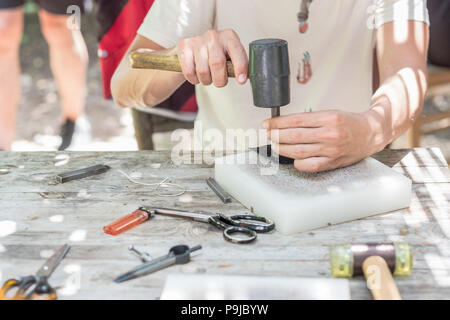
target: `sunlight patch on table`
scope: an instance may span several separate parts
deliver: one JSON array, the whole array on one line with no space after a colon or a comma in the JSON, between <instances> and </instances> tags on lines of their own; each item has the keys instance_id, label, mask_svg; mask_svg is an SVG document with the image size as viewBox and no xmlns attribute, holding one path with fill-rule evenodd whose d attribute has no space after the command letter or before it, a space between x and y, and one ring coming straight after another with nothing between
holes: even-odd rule
<instances>
[{"instance_id":1,"label":"sunlight patch on table","mask_svg":"<svg viewBox=\"0 0 450 320\"><path fill-rule=\"evenodd\" d=\"M15 231L16 233L17 226L16 222L12 221L0 221L0 238L3 237L5 237L14 233Z\"/></svg>"},{"instance_id":2,"label":"sunlight patch on table","mask_svg":"<svg viewBox=\"0 0 450 320\"><path fill-rule=\"evenodd\" d=\"M438 286L445 287L450 287L450 258L443 258L435 254L426 254L425 259L431 271Z\"/></svg>"},{"instance_id":3,"label":"sunlight patch on table","mask_svg":"<svg viewBox=\"0 0 450 320\"><path fill-rule=\"evenodd\" d=\"M80 229L72 232L69 238L70 241L79 242L83 241L86 239L87 231L82 229Z\"/></svg>"},{"instance_id":4,"label":"sunlight patch on table","mask_svg":"<svg viewBox=\"0 0 450 320\"><path fill-rule=\"evenodd\" d=\"M54 253L54 250L41 250L40 253L40 257L46 259L50 258Z\"/></svg>"},{"instance_id":5,"label":"sunlight patch on table","mask_svg":"<svg viewBox=\"0 0 450 320\"><path fill-rule=\"evenodd\" d=\"M64 221L64 216L62 215L54 215L52 216L48 219L52 222L56 223L60 223Z\"/></svg>"},{"instance_id":6,"label":"sunlight patch on table","mask_svg":"<svg viewBox=\"0 0 450 320\"><path fill-rule=\"evenodd\" d=\"M86 189L83 189L79 191L77 195L78 198L82 198L85 199L90 198L91 194L90 196Z\"/></svg>"},{"instance_id":7,"label":"sunlight patch on table","mask_svg":"<svg viewBox=\"0 0 450 320\"><path fill-rule=\"evenodd\" d=\"M185 195L180 196L178 200L183 203L188 203L192 202L193 198L192 199L192 195L188 194L183 194Z\"/></svg>"},{"instance_id":8,"label":"sunlight patch on table","mask_svg":"<svg viewBox=\"0 0 450 320\"><path fill-rule=\"evenodd\" d=\"M438 223L446 237L450 240L450 214L448 211L448 200L441 200L446 199L446 195L442 193L441 187L430 184L426 184L425 186L431 199L434 203L435 207L430 208L431 213Z\"/></svg>"},{"instance_id":9,"label":"sunlight patch on table","mask_svg":"<svg viewBox=\"0 0 450 320\"><path fill-rule=\"evenodd\" d=\"M54 159L58 161L53 165L57 166L57 167L66 165L69 161L70 160L70 156L65 154L60 154L62 155L57 155Z\"/></svg>"},{"instance_id":10,"label":"sunlight patch on table","mask_svg":"<svg viewBox=\"0 0 450 320\"><path fill-rule=\"evenodd\" d=\"M72 296L76 294L77 294L81 287L81 266L78 264L70 264L72 265L68 265L64 268L64 272L65 272L70 275L69 276L66 281L64 285L61 289L58 290L58 294L62 296Z\"/></svg>"}]
</instances>

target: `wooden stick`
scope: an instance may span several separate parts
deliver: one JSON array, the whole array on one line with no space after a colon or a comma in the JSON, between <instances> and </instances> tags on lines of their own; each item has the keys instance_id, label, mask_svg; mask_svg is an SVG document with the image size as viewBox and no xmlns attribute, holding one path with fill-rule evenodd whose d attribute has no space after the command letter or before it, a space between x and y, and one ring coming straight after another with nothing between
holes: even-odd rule
<instances>
[{"instance_id":1,"label":"wooden stick","mask_svg":"<svg viewBox=\"0 0 450 320\"><path fill-rule=\"evenodd\" d=\"M183 72L177 55L174 55L169 52L172 50L150 51L140 51L135 51L130 53L130 59L132 68L139 69L150 69L167 71L178 72ZM235 77L234 69L233 65L231 61L227 61L226 67L227 69L228 77Z\"/></svg>"},{"instance_id":2,"label":"wooden stick","mask_svg":"<svg viewBox=\"0 0 450 320\"><path fill-rule=\"evenodd\" d=\"M370 289L375 300L401 300L400 294L390 271L386 262L382 257L378 256L372 256L365 259L362 266L364 274L367 280L369 288Z\"/></svg>"}]
</instances>

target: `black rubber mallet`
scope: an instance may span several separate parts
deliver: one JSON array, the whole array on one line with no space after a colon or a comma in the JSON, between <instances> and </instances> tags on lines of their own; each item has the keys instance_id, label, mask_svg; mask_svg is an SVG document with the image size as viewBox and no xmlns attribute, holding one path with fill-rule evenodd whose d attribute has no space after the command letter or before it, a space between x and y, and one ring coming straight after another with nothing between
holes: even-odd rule
<instances>
[{"instance_id":1,"label":"black rubber mallet","mask_svg":"<svg viewBox=\"0 0 450 320\"><path fill-rule=\"evenodd\" d=\"M261 108L271 108L271 116L276 117L280 116L280 107L284 106L290 103L290 69L288 48L288 44L285 40L277 39L262 39L251 42L249 46L249 77L252 89L254 105ZM182 72L181 66L177 55L173 55L171 50L151 51L138 50L130 53L131 67L138 69L151 69L178 72ZM228 60L226 68L229 77L235 77L234 69L231 61ZM270 145L258 149L258 152L270 157L272 154ZM284 164L293 163L292 159L279 156L279 162Z\"/></svg>"}]
</instances>

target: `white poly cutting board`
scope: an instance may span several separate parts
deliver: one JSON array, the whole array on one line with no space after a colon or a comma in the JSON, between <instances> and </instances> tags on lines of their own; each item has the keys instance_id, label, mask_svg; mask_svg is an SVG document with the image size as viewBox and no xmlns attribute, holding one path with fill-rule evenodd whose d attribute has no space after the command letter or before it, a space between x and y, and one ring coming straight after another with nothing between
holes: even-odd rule
<instances>
[{"instance_id":1,"label":"white poly cutting board","mask_svg":"<svg viewBox=\"0 0 450 320\"><path fill-rule=\"evenodd\" d=\"M254 151L248 152L216 159L215 168L215 179L227 192L255 214L270 218L275 222L277 230L284 234L292 234L365 217L409 207L411 199L411 180L376 160L372 158L368 158L352 166L331 171L318 173L301 173L291 165L280 165L278 170L274 163L262 164L254 159L260 159Z\"/></svg>"},{"instance_id":2,"label":"white poly cutting board","mask_svg":"<svg viewBox=\"0 0 450 320\"><path fill-rule=\"evenodd\" d=\"M350 292L349 281L345 279L314 278L276 277L246 276L202 275L171 274L167 277L161 297L162 300L281 300L350 300Z\"/></svg>"}]
</instances>

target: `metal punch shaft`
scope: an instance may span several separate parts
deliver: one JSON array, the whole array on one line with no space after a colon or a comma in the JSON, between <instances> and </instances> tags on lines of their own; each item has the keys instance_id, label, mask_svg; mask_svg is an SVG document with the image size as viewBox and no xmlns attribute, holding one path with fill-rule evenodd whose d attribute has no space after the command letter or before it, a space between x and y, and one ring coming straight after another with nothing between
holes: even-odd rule
<instances>
[{"instance_id":1,"label":"metal punch shaft","mask_svg":"<svg viewBox=\"0 0 450 320\"><path fill-rule=\"evenodd\" d=\"M74 180L80 179L104 173L110 169L110 167L106 165L97 165L91 167L80 169L73 171L68 172L57 175L56 178L57 182L62 183L68 182Z\"/></svg>"},{"instance_id":2,"label":"metal punch shaft","mask_svg":"<svg viewBox=\"0 0 450 320\"><path fill-rule=\"evenodd\" d=\"M279 117L280 115L280 107L274 107L272 108L271 109L271 116L272 118Z\"/></svg>"},{"instance_id":3,"label":"metal punch shaft","mask_svg":"<svg viewBox=\"0 0 450 320\"><path fill-rule=\"evenodd\" d=\"M117 283L123 282L129 280L149 274L158 271L176 264L184 264L190 262L190 254L193 252L201 249L200 245L190 248L184 245L172 247L167 255L160 257L143 264L128 272L120 276L114 280Z\"/></svg>"},{"instance_id":4,"label":"metal punch shaft","mask_svg":"<svg viewBox=\"0 0 450 320\"><path fill-rule=\"evenodd\" d=\"M205 180L208 185L216 194L222 201L224 203L230 203L232 200L231 196L212 178L209 178Z\"/></svg>"}]
</instances>

